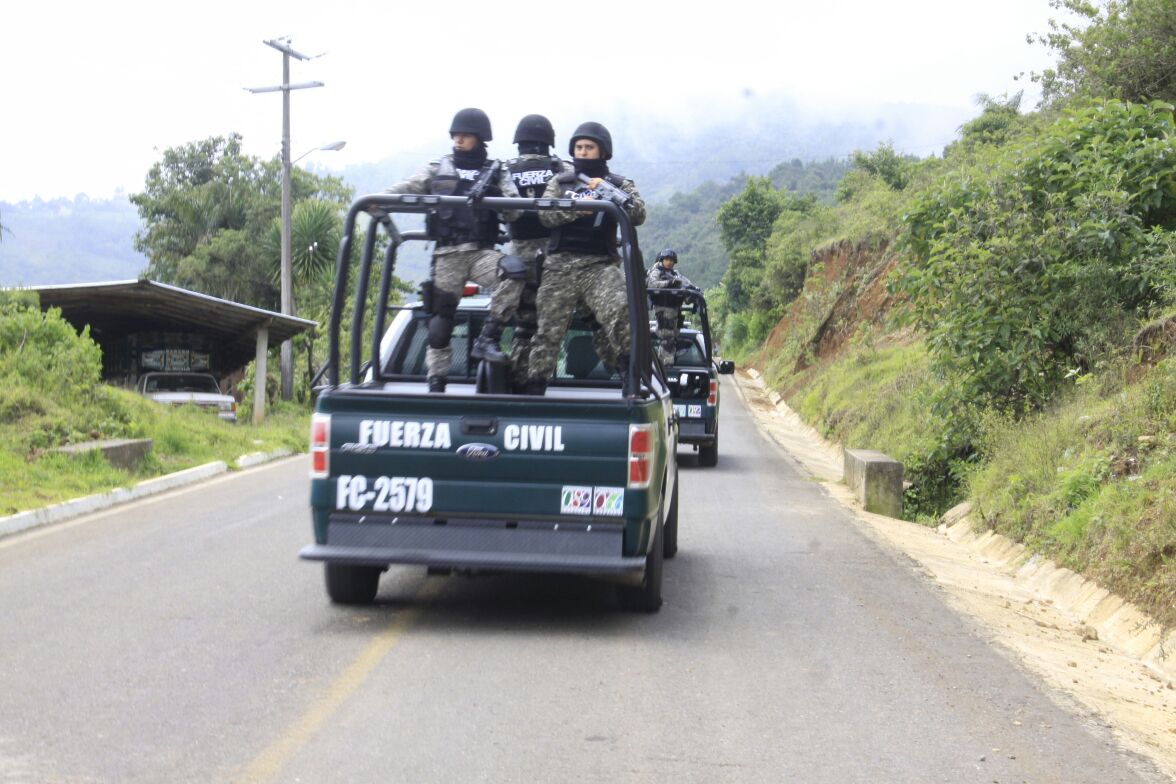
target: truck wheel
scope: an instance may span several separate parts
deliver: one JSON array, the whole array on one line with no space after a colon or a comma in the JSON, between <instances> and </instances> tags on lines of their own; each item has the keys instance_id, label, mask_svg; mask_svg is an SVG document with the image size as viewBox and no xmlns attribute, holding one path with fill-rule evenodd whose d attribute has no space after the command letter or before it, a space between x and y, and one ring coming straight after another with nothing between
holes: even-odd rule
<instances>
[{"instance_id":1,"label":"truck wheel","mask_svg":"<svg viewBox=\"0 0 1176 784\"><path fill-rule=\"evenodd\" d=\"M654 540L647 556L644 577L640 586L620 586L620 602L626 610L641 612L654 613L660 609L662 602L661 590L662 586L664 547L664 526L658 524Z\"/></svg>"},{"instance_id":2,"label":"truck wheel","mask_svg":"<svg viewBox=\"0 0 1176 784\"><path fill-rule=\"evenodd\" d=\"M664 559L674 558L678 550L678 481L675 481L674 489L672 495L664 526Z\"/></svg>"},{"instance_id":3,"label":"truck wheel","mask_svg":"<svg viewBox=\"0 0 1176 784\"><path fill-rule=\"evenodd\" d=\"M699 465L705 467L714 467L718 461L718 436L717 432L713 443L709 445L701 445L699 448Z\"/></svg>"},{"instance_id":4,"label":"truck wheel","mask_svg":"<svg viewBox=\"0 0 1176 784\"><path fill-rule=\"evenodd\" d=\"M379 578L382 571L379 567L358 566L333 563L325 563L325 578L327 592L332 602L337 604L354 605L370 604L377 594Z\"/></svg>"}]
</instances>

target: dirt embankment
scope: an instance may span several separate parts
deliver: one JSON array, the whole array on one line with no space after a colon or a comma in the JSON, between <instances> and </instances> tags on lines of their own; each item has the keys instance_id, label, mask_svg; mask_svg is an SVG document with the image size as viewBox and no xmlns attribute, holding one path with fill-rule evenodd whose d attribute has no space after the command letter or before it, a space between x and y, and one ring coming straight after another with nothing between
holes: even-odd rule
<instances>
[{"instance_id":1,"label":"dirt embankment","mask_svg":"<svg viewBox=\"0 0 1176 784\"><path fill-rule=\"evenodd\" d=\"M778 366L781 361L790 363L789 374L796 374L794 383L803 383L803 371L815 363L834 357L847 348L855 337L869 332L882 341L908 338L905 333L887 333L888 319L897 299L887 291L887 280L899 260L886 243L859 243L841 240L813 252L803 292L789 305L787 312L772 330L758 355L752 359L756 367ZM787 396L792 389L780 390Z\"/></svg>"}]
</instances>

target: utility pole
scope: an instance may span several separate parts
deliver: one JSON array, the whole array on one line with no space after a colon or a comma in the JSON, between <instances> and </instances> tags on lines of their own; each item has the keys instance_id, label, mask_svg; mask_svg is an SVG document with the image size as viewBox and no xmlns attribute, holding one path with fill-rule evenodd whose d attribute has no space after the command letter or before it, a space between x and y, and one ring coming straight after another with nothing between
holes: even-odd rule
<instances>
[{"instance_id":1,"label":"utility pole","mask_svg":"<svg viewBox=\"0 0 1176 784\"><path fill-rule=\"evenodd\" d=\"M253 93L282 91L283 98L282 175L281 210L281 262L280 275L281 297L281 312L285 315L295 315L292 285L291 212L290 106L290 91L325 86L321 81L290 84L290 56L305 61L322 55L309 56L291 49L291 37L281 38L262 42L283 54L283 66L282 83L276 86L257 88L244 88ZM283 400L291 400L293 391L293 367L292 340L288 339L281 344L280 366L281 372L281 396Z\"/></svg>"}]
</instances>

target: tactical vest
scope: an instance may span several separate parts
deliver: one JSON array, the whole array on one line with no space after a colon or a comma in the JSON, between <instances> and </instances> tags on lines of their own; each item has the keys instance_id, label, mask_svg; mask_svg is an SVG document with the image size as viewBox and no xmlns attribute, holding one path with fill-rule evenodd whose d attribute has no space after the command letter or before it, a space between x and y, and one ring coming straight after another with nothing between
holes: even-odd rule
<instances>
[{"instance_id":1,"label":"tactical vest","mask_svg":"<svg viewBox=\"0 0 1176 784\"><path fill-rule=\"evenodd\" d=\"M522 198L539 198L543 196L548 182L560 168L561 160L551 156L528 156L509 160L506 165L512 179ZM536 211L525 211L520 218L508 225L509 236L513 239L534 239L550 237L552 230L542 225Z\"/></svg>"},{"instance_id":2,"label":"tactical vest","mask_svg":"<svg viewBox=\"0 0 1176 784\"><path fill-rule=\"evenodd\" d=\"M653 280L660 282L668 282L676 279L680 281L683 276L675 269L667 270L658 263L651 271L647 285L647 292L651 302L656 306L676 308L682 305L683 300L681 287L657 286L651 285Z\"/></svg>"},{"instance_id":3,"label":"tactical vest","mask_svg":"<svg viewBox=\"0 0 1176 784\"><path fill-rule=\"evenodd\" d=\"M617 256L616 238L617 234L617 222L613 217L605 213L594 213L590 215L576 217L574 221L555 228L552 232L548 247L549 253L566 252L579 254ZM565 183L573 192L576 198L585 198L592 190L576 179L576 175L572 172L559 175L561 184ZM609 173L606 178L614 186L620 188L625 179L622 175Z\"/></svg>"},{"instance_id":4,"label":"tactical vest","mask_svg":"<svg viewBox=\"0 0 1176 784\"><path fill-rule=\"evenodd\" d=\"M475 243L490 248L497 242L499 223L497 215L493 210L468 205L454 206L445 205L432 211L426 217L427 236L439 246ZM452 156L446 155L439 160L439 167L430 184L430 194L446 196L466 196L476 181L462 178L455 167ZM487 191L487 195L495 196L502 195L494 182ZM487 160L477 177L485 177L492 163Z\"/></svg>"}]
</instances>

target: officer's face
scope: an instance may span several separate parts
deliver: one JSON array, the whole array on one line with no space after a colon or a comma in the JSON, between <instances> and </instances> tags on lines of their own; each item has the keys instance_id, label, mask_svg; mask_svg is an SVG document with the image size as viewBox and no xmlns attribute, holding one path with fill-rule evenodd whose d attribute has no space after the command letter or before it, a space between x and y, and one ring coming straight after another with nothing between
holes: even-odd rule
<instances>
[{"instance_id":1,"label":"officer's face","mask_svg":"<svg viewBox=\"0 0 1176 784\"><path fill-rule=\"evenodd\" d=\"M673 269L675 265L675 260L669 257L665 257L662 261L663 268L669 270Z\"/></svg>"},{"instance_id":2,"label":"officer's face","mask_svg":"<svg viewBox=\"0 0 1176 784\"><path fill-rule=\"evenodd\" d=\"M474 150L478 143L478 138L476 134L462 133L453 133L451 135L454 149L458 151L470 151Z\"/></svg>"},{"instance_id":3,"label":"officer's face","mask_svg":"<svg viewBox=\"0 0 1176 784\"><path fill-rule=\"evenodd\" d=\"M579 139L574 142L573 153L575 158L582 159L599 159L601 156L601 151L599 145L594 141L586 139Z\"/></svg>"}]
</instances>

